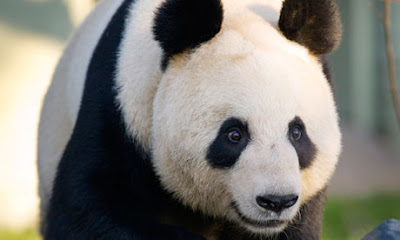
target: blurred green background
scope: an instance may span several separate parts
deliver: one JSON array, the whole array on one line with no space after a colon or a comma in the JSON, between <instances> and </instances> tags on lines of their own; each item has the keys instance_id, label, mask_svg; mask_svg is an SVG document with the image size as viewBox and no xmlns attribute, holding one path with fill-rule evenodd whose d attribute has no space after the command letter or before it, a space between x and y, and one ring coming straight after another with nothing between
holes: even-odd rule
<instances>
[{"instance_id":1,"label":"blurred green background","mask_svg":"<svg viewBox=\"0 0 400 240\"><path fill-rule=\"evenodd\" d=\"M382 18L383 4L378 0L337 0L340 6L344 28L344 35L341 48L329 58L335 81L336 94L343 134L343 152L337 171L332 180L329 190L328 202L324 219L323 240L347 240L359 239L382 221L391 218L400 219L400 131L397 125L389 93ZM50 79L56 63L70 35L94 5L94 0L0 0L0 240L27 240L40 239L37 233L38 215L37 179L35 165L37 124L41 101ZM392 20L397 72L400 78L400 3L393 3L392 8Z\"/></svg>"}]
</instances>

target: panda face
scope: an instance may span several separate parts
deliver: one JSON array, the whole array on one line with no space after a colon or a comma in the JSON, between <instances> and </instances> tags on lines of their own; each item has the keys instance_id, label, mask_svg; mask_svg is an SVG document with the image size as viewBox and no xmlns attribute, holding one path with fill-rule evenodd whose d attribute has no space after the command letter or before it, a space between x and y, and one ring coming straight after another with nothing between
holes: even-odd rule
<instances>
[{"instance_id":1,"label":"panda face","mask_svg":"<svg viewBox=\"0 0 400 240\"><path fill-rule=\"evenodd\" d=\"M162 79L154 100L152 135L154 165L164 187L184 204L208 214L235 222L254 233L269 234L283 230L299 211L299 207L324 187L332 174L340 151L340 135L334 101L328 82L317 59L304 48L287 40L271 28L266 34L250 30L258 27L250 24L245 35L240 30L224 29L213 39L192 52L183 53L174 57Z\"/></svg>"}]
</instances>

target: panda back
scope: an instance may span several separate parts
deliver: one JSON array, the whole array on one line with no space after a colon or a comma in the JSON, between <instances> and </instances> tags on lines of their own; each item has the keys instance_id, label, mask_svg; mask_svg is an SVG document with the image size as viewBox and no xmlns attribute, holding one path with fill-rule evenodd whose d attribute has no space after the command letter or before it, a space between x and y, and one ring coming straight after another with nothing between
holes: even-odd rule
<instances>
[{"instance_id":1,"label":"panda back","mask_svg":"<svg viewBox=\"0 0 400 240\"><path fill-rule=\"evenodd\" d=\"M99 2L95 8L71 38L59 62L44 100L40 120L39 130L38 155L39 193L41 201L41 215L43 216L46 212L48 205L58 164L75 125L80 105L88 67L94 50L105 28L118 7L121 5L122 0L104 0Z\"/></svg>"}]
</instances>

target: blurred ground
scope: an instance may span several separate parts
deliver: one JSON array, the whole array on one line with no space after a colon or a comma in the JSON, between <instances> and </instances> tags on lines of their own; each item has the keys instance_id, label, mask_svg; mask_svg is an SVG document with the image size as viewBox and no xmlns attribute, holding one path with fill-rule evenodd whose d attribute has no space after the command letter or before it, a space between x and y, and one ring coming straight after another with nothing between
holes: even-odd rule
<instances>
[{"instance_id":1,"label":"blurred ground","mask_svg":"<svg viewBox=\"0 0 400 240\"><path fill-rule=\"evenodd\" d=\"M387 139L371 135L353 126L342 124L343 142L343 151L336 172L333 176L329 190L329 193L336 196L350 196L348 195L365 196L377 192L396 192L400 193L400 155L397 153L399 149L395 149L394 143Z\"/></svg>"}]
</instances>

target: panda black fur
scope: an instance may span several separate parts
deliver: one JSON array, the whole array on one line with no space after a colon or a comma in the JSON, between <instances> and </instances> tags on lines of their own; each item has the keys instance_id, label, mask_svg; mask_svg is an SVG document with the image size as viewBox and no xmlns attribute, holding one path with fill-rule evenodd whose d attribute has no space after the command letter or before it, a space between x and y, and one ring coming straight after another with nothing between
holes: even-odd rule
<instances>
[{"instance_id":1,"label":"panda black fur","mask_svg":"<svg viewBox=\"0 0 400 240\"><path fill-rule=\"evenodd\" d=\"M46 239L204 239L266 239L273 234L278 239L319 239L327 183L333 171L340 152L340 136L327 68L321 55L329 53L339 45L341 31L337 8L333 0L287 0L283 3L279 0L155 0L103 0L96 8L71 41L57 69L43 108L39 132L39 168L42 221L42 231ZM290 196L284 205L282 198Z\"/></svg>"}]
</instances>

